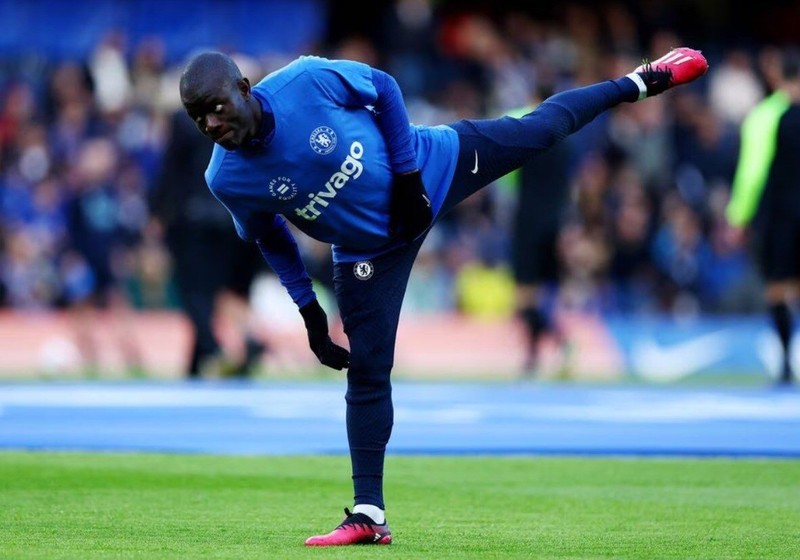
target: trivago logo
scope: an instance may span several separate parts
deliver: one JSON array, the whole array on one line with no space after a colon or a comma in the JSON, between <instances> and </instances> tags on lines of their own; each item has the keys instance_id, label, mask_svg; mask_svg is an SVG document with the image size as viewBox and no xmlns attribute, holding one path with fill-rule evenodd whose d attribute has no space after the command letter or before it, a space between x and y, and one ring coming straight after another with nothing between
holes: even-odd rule
<instances>
[{"instance_id":1,"label":"trivago logo","mask_svg":"<svg viewBox=\"0 0 800 560\"><path fill-rule=\"evenodd\" d=\"M339 171L335 172L327 181L324 186L325 188L316 193L310 193L308 196L310 200L307 205L301 208L295 208L295 213L299 216L310 221L316 220L322 213L329 203L348 182L351 178L356 179L360 176L363 170L363 165L360 160L365 152L363 146L360 142L356 141L350 145L350 153L342 163Z\"/></svg>"}]
</instances>

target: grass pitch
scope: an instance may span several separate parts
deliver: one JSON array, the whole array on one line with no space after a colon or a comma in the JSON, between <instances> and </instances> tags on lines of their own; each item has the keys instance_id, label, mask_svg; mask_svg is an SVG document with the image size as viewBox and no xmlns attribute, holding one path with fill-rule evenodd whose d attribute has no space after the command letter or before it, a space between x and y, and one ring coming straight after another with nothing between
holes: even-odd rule
<instances>
[{"instance_id":1,"label":"grass pitch","mask_svg":"<svg viewBox=\"0 0 800 560\"><path fill-rule=\"evenodd\" d=\"M342 519L342 507L350 504L349 462L345 457L231 457L186 455L100 454L0 452L0 558L131 558L154 559L224 558L236 559L371 558L424 559L554 558L797 559L800 555L800 461L561 458L388 457L387 462L387 510L395 541L390 547L305 548L302 543L308 535L329 531Z\"/></svg>"}]
</instances>

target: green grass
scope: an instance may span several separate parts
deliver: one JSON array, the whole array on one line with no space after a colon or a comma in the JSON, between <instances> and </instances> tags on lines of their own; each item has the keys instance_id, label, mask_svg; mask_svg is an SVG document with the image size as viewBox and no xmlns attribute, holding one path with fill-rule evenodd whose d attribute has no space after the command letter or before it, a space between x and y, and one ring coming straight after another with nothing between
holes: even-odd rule
<instances>
[{"instance_id":1,"label":"green grass","mask_svg":"<svg viewBox=\"0 0 800 560\"><path fill-rule=\"evenodd\" d=\"M395 543L389 547L354 547L308 550L301 544L308 535L333 529L351 495L348 460L343 457L232 457L185 455L34 453L0 452L0 558L122 558L167 559L224 558L236 559L373 558L421 559L556 558L795 559L800 557L800 463L796 461L561 458L532 458L388 457L386 494Z\"/></svg>"}]
</instances>

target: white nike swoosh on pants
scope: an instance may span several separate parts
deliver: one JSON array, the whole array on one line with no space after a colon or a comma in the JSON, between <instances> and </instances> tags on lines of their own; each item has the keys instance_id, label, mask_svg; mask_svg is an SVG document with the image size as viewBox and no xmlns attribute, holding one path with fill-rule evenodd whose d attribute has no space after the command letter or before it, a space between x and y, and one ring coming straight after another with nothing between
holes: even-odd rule
<instances>
[{"instance_id":1,"label":"white nike swoosh on pants","mask_svg":"<svg viewBox=\"0 0 800 560\"><path fill-rule=\"evenodd\" d=\"M477 150L475 150L475 163L474 167L471 171L472 174L477 174L478 170L478 157Z\"/></svg>"}]
</instances>

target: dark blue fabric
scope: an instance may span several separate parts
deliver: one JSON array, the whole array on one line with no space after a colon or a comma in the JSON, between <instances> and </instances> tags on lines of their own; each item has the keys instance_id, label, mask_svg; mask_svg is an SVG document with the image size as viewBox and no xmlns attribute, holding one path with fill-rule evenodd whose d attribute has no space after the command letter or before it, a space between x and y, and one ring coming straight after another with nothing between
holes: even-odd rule
<instances>
[{"instance_id":1,"label":"dark blue fabric","mask_svg":"<svg viewBox=\"0 0 800 560\"><path fill-rule=\"evenodd\" d=\"M448 125L458 132L460 145L458 162L453 180L440 214L443 215L476 191L522 166L525 162L583 127L603 112L625 101L635 101L639 94L638 87L627 77L566 91L552 96L538 106L535 110L520 118L507 117L483 120L464 120ZM477 160L477 172L473 172Z\"/></svg>"},{"instance_id":2,"label":"dark blue fabric","mask_svg":"<svg viewBox=\"0 0 800 560\"><path fill-rule=\"evenodd\" d=\"M413 243L370 260L373 270L371 278L364 280L358 278L354 271L355 263L341 262L335 263L334 274L335 293L344 329L350 344L351 360L347 376L346 413L347 434L350 447L355 497L355 504L370 504L384 508L382 485L385 448L392 431L393 415L390 375L394 359L395 341L402 302L413 263L422 243L420 239Z\"/></svg>"},{"instance_id":3,"label":"dark blue fabric","mask_svg":"<svg viewBox=\"0 0 800 560\"><path fill-rule=\"evenodd\" d=\"M386 141L392 170L396 173L406 173L417 169L415 145L409 124L409 118L399 86L393 77L379 70L372 68L372 80L378 96L374 106L376 113L378 125Z\"/></svg>"}]
</instances>

